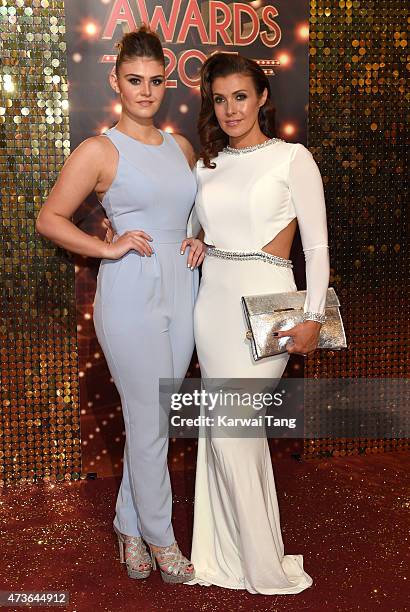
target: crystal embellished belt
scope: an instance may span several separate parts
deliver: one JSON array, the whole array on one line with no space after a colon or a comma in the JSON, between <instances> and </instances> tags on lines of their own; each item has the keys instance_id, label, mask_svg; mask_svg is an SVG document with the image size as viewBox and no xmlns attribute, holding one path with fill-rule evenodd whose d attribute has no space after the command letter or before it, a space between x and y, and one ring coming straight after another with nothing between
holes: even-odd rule
<instances>
[{"instance_id":1,"label":"crystal embellished belt","mask_svg":"<svg viewBox=\"0 0 410 612\"><path fill-rule=\"evenodd\" d=\"M286 267L293 268L292 261L278 256L272 255L263 251L231 251L219 249L215 247L208 247L207 254L208 255L224 259L237 260L259 260L276 265Z\"/></svg>"}]
</instances>

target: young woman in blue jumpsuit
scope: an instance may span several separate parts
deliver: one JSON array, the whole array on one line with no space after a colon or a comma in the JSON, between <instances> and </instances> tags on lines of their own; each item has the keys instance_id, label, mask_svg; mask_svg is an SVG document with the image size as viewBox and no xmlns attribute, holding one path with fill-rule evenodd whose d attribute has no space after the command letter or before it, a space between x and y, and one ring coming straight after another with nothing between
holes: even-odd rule
<instances>
[{"instance_id":1,"label":"young woman in blue jumpsuit","mask_svg":"<svg viewBox=\"0 0 410 612\"><path fill-rule=\"evenodd\" d=\"M168 438L159 434L159 415L158 394L160 378L184 378L193 352L193 309L198 283L196 267L203 261L203 244L198 240L186 239L187 220L196 195L196 181L191 170L195 162L192 147L186 139L157 129L152 121L165 95L165 61L159 37L142 26L138 31L126 34L121 41L116 66L110 77L111 86L121 97L122 113L118 124L102 135L85 140L70 156L37 219L37 231L64 248L83 255L102 258L98 276L94 308L94 320L96 333L121 398L126 434L122 483L118 494L114 527L118 536L121 562L126 562L129 577L146 578L158 561L163 581L184 582L194 577L194 567L181 553L175 540L171 521L172 499L167 460ZM115 240L110 244L86 234L72 223L71 216L92 190L96 192L115 232Z\"/></svg>"}]
</instances>

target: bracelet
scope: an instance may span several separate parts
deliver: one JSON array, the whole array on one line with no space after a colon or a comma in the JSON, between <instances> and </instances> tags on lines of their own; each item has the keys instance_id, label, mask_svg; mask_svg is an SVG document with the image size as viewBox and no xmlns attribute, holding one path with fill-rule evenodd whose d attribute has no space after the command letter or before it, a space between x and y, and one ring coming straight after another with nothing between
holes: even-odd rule
<instances>
[{"instance_id":1,"label":"bracelet","mask_svg":"<svg viewBox=\"0 0 410 612\"><path fill-rule=\"evenodd\" d=\"M326 318L325 314L323 314L315 312L309 312L309 311L304 313L302 317L302 321L304 322L308 320L311 320L324 324L326 320Z\"/></svg>"}]
</instances>

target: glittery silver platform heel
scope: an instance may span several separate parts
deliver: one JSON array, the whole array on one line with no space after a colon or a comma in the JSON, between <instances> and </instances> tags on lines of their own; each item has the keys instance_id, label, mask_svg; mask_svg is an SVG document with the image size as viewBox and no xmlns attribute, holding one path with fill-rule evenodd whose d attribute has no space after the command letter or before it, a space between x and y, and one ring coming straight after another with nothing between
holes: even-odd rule
<instances>
[{"instance_id":1,"label":"glittery silver platform heel","mask_svg":"<svg viewBox=\"0 0 410 612\"><path fill-rule=\"evenodd\" d=\"M114 530L118 539L120 562L126 564L128 576L134 579L142 579L146 578L150 575L152 568L151 559L149 554L141 537L129 536L122 534L114 525Z\"/></svg>"},{"instance_id":2,"label":"glittery silver platform heel","mask_svg":"<svg viewBox=\"0 0 410 612\"><path fill-rule=\"evenodd\" d=\"M194 566L181 552L176 541L173 544L167 547L157 547L161 550L154 552L151 546L149 546L150 550L153 569L155 570L158 563L162 580L167 583L183 583L192 580L195 576Z\"/></svg>"}]
</instances>

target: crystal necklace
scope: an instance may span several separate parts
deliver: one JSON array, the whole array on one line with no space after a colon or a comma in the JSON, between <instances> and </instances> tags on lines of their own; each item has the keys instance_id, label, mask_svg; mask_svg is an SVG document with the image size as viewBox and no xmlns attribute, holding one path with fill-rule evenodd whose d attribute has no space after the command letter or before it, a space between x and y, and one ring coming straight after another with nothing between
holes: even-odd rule
<instances>
[{"instance_id":1,"label":"crystal necklace","mask_svg":"<svg viewBox=\"0 0 410 612\"><path fill-rule=\"evenodd\" d=\"M278 142L283 141L279 138L272 138L267 140L262 143L256 145L240 148L232 147L228 145L221 151L230 154L239 154L248 153L260 149Z\"/></svg>"}]
</instances>

